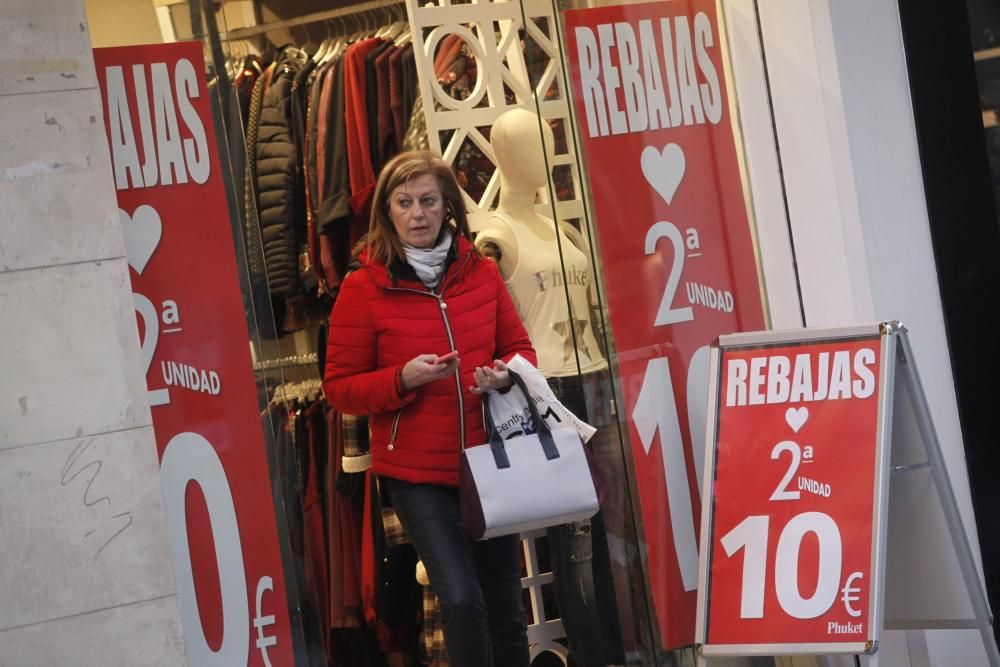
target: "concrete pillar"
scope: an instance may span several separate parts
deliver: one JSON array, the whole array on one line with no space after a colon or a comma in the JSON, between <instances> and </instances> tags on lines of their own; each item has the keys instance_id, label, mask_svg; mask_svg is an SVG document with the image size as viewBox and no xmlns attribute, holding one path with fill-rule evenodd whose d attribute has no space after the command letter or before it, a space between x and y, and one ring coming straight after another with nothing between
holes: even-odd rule
<instances>
[{"instance_id":1,"label":"concrete pillar","mask_svg":"<svg viewBox=\"0 0 1000 667\"><path fill-rule=\"evenodd\" d=\"M82 0L5 0L0 20L0 224L0 666L45 665L183 665L185 660L156 452L139 353L137 332L88 29Z\"/></svg>"}]
</instances>

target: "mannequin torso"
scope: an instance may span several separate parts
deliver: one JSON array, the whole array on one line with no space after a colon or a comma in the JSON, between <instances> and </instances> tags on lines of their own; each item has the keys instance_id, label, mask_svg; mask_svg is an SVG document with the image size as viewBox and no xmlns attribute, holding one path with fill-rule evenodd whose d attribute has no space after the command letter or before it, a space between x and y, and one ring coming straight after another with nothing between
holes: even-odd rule
<instances>
[{"instance_id":1,"label":"mannequin torso","mask_svg":"<svg viewBox=\"0 0 1000 667\"><path fill-rule=\"evenodd\" d=\"M538 354L539 368L546 376L555 377L591 372L607 366L591 327L588 292L594 279L583 236L567 223L557 226L536 211L537 192L548 182L549 164L545 150L554 144L551 128L534 114L523 109L515 109L501 115L491 128L490 140L501 181L500 202L488 226L477 235L476 245L498 261L500 270Z\"/></svg>"},{"instance_id":2,"label":"mannequin torso","mask_svg":"<svg viewBox=\"0 0 1000 667\"><path fill-rule=\"evenodd\" d=\"M568 224L560 224L558 240L553 222L535 214L532 225L516 219L501 208L495 211L488 227L477 236L477 245L481 247L495 246L499 251L500 269L517 309L538 353L539 369L548 377L557 377L599 370L607 366L592 330L589 308L589 291L594 278L580 232Z\"/></svg>"}]
</instances>

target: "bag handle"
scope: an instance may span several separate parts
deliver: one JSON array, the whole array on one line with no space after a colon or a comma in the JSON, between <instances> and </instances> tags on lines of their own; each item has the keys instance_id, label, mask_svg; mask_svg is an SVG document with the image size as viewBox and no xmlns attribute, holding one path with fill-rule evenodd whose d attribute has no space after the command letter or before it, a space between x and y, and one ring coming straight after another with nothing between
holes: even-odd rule
<instances>
[{"instance_id":1,"label":"bag handle","mask_svg":"<svg viewBox=\"0 0 1000 667\"><path fill-rule=\"evenodd\" d=\"M547 460L552 460L560 456L549 427L539 413L536 405L522 378L512 370L508 369L508 373L514 384L520 388L528 405L530 413L536 428L536 432ZM487 429L490 437L489 441L497 468L502 469L511 467L505 448L504 441L495 426L489 406L489 397L492 392L483 395L483 408Z\"/></svg>"}]
</instances>

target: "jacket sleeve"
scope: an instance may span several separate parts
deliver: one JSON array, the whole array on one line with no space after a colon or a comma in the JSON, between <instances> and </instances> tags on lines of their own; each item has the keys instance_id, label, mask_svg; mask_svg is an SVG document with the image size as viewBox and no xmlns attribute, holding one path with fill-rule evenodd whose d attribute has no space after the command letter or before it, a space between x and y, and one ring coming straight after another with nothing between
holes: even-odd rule
<instances>
[{"instance_id":1,"label":"jacket sleeve","mask_svg":"<svg viewBox=\"0 0 1000 667\"><path fill-rule=\"evenodd\" d=\"M362 271L357 271L344 281L331 314L323 387L327 400L335 409L348 414L360 415L382 413L400 409L416 396L415 392L404 393L399 382L402 365L377 368L377 338L373 319L365 298Z\"/></svg>"},{"instance_id":2,"label":"jacket sleeve","mask_svg":"<svg viewBox=\"0 0 1000 667\"><path fill-rule=\"evenodd\" d=\"M537 367L537 356L526 330L516 309L497 267L493 262L489 262L490 270L493 274L497 283L497 323L495 357L507 362L518 353Z\"/></svg>"}]
</instances>

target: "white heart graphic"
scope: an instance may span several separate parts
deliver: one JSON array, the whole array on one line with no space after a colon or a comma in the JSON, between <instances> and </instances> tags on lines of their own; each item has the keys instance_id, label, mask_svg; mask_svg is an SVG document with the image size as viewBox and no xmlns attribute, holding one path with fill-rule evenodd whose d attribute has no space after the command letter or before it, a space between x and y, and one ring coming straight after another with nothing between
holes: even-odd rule
<instances>
[{"instance_id":1,"label":"white heart graphic","mask_svg":"<svg viewBox=\"0 0 1000 667\"><path fill-rule=\"evenodd\" d=\"M662 152L651 146L646 146L641 155L641 167L646 180L660 195L666 202L670 204L684 176L686 163L683 151L677 144L671 143L664 147Z\"/></svg>"},{"instance_id":2,"label":"white heart graphic","mask_svg":"<svg viewBox=\"0 0 1000 667\"><path fill-rule=\"evenodd\" d=\"M800 407L798 408L789 408L786 410L785 417L786 421L793 431L797 433L808 419L809 413L808 409L805 407Z\"/></svg>"},{"instance_id":3,"label":"white heart graphic","mask_svg":"<svg viewBox=\"0 0 1000 667\"><path fill-rule=\"evenodd\" d=\"M152 207L148 205L140 205L130 217L126 211L119 209L119 216L123 228L127 260L130 266L141 275L156 249L161 239L162 233L162 224L158 212Z\"/></svg>"}]
</instances>

